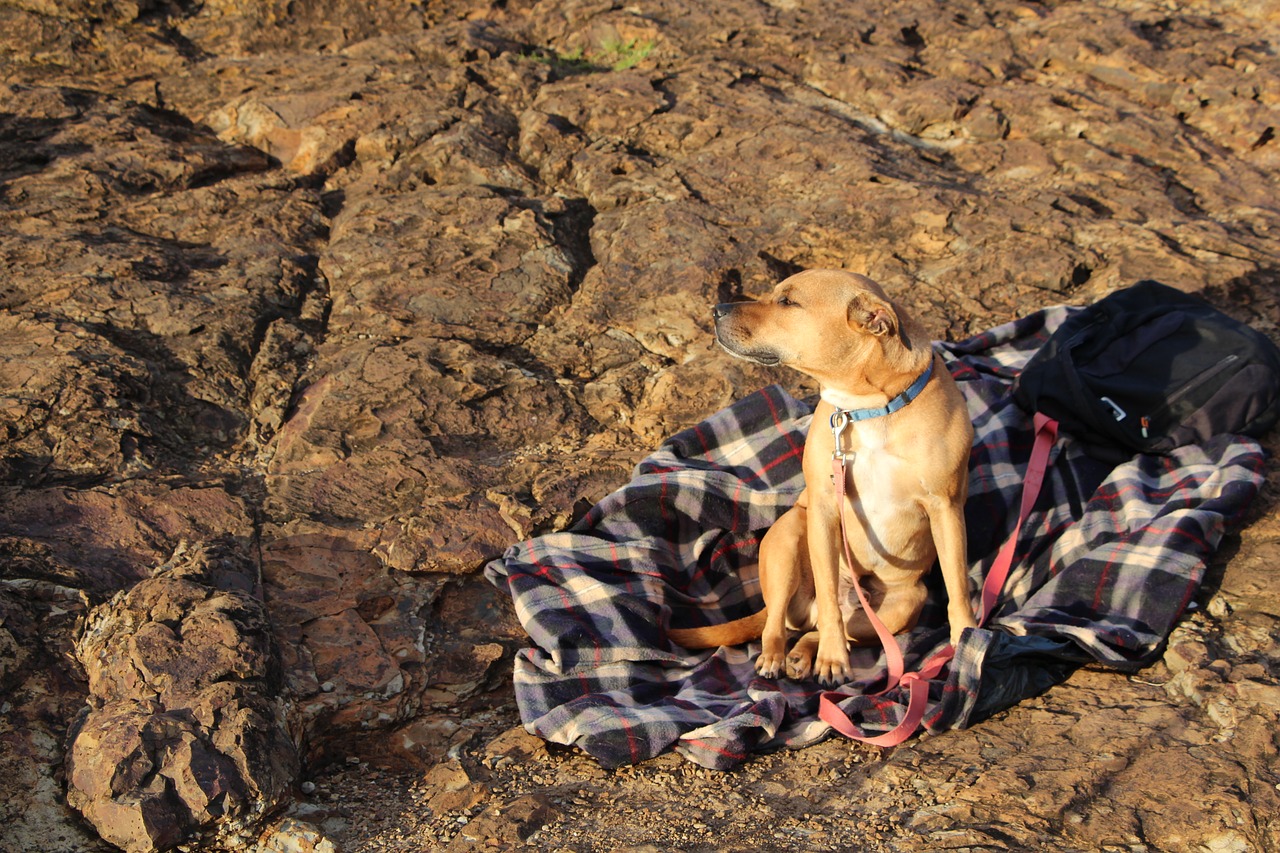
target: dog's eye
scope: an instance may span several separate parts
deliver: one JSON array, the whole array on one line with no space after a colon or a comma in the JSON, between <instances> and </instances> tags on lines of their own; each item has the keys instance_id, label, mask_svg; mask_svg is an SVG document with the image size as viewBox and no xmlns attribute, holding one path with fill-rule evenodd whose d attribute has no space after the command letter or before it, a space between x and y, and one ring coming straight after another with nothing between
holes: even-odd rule
<instances>
[{"instance_id":1,"label":"dog's eye","mask_svg":"<svg viewBox=\"0 0 1280 853\"><path fill-rule=\"evenodd\" d=\"M776 304L786 307L794 307L798 305L798 303L794 302L790 297L783 295L776 300Z\"/></svg>"}]
</instances>

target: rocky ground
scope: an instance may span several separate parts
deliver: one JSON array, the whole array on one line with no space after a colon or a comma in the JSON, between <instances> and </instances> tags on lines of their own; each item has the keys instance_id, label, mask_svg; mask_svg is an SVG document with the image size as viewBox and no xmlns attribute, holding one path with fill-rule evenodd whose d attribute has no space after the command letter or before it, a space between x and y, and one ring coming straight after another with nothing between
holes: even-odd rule
<instances>
[{"instance_id":1,"label":"rocky ground","mask_svg":"<svg viewBox=\"0 0 1280 853\"><path fill-rule=\"evenodd\" d=\"M876 276L940 338L959 338L1050 303L1083 303L1146 276L1195 291L1274 336L1280 333L1280 14L1265 0L969 0L471 1L0 0L0 851L321 850L1002 850L1262 851L1279 849L1280 467L1160 664L1134 677L1093 669L973 729L916 741L887 753L834 740L718 774L666 757L617 772L523 734L512 703L509 660L524 638L509 602L478 575L509 543L565 525L626 479L632 465L663 438L767 382L796 379L730 360L710 345L710 305L759 291L798 268L840 266Z\"/></svg>"}]
</instances>

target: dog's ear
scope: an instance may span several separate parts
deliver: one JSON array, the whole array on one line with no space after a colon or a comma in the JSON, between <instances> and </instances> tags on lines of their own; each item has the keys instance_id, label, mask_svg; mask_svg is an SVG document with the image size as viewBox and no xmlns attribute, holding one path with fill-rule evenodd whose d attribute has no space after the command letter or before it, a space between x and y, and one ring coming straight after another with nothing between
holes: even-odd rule
<instances>
[{"instance_id":1,"label":"dog's ear","mask_svg":"<svg viewBox=\"0 0 1280 853\"><path fill-rule=\"evenodd\" d=\"M887 302L871 294L863 292L854 296L848 307L848 322L853 327L878 337L897 334L899 327L898 317L892 306Z\"/></svg>"}]
</instances>

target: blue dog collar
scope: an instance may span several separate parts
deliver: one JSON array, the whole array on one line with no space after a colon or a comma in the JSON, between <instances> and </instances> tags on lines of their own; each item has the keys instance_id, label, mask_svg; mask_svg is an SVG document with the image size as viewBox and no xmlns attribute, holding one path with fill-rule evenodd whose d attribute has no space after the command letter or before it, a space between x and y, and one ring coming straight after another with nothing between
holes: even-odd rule
<instances>
[{"instance_id":1,"label":"blue dog collar","mask_svg":"<svg viewBox=\"0 0 1280 853\"><path fill-rule=\"evenodd\" d=\"M915 399L928 383L932 372L933 358L923 372L906 390L889 401L886 406L873 408L851 409L837 409L831 417L831 428L836 431L849 423L877 418L891 414L903 408Z\"/></svg>"}]
</instances>

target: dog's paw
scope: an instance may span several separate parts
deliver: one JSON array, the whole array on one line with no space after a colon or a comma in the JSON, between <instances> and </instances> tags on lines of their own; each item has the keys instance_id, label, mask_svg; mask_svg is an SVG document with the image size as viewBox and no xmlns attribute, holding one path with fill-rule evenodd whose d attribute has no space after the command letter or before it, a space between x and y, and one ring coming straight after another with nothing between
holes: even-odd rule
<instances>
[{"instance_id":1,"label":"dog's paw","mask_svg":"<svg viewBox=\"0 0 1280 853\"><path fill-rule=\"evenodd\" d=\"M772 679L776 679L782 674L784 667L784 656L777 654L762 653L757 659L755 666L757 673L762 677Z\"/></svg>"},{"instance_id":2,"label":"dog's paw","mask_svg":"<svg viewBox=\"0 0 1280 853\"><path fill-rule=\"evenodd\" d=\"M819 640L817 632L813 631L805 634L798 638L786 657L786 668L788 676L795 680L803 680L809 678L812 673L815 654L818 648Z\"/></svg>"},{"instance_id":3,"label":"dog's paw","mask_svg":"<svg viewBox=\"0 0 1280 853\"><path fill-rule=\"evenodd\" d=\"M786 657L786 669L788 677L795 680L806 680L812 672L813 666L813 654L802 649L795 649Z\"/></svg>"},{"instance_id":4,"label":"dog's paw","mask_svg":"<svg viewBox=\"0 0 1280 853\"><path fill-rule=\"evenodd\" d=\"M815 659L814 670L814 675L819 682L825 686L835 686L849 681L852 675L849 663L848 652L843 646L834 654L824 653L820 650Z\"/></svg>"}]
</instances>

